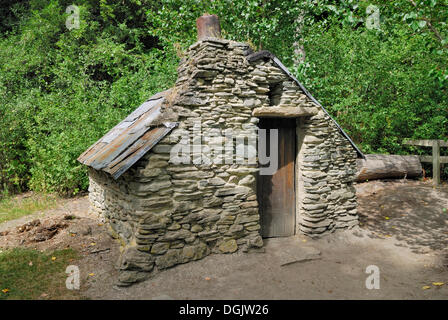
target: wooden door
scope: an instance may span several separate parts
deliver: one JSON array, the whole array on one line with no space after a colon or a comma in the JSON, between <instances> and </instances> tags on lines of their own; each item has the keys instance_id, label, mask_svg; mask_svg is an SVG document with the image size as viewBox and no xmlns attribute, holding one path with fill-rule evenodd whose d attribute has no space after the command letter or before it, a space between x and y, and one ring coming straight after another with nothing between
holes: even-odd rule
<instances>
[{"instance_id":1,"label":"wooden door","mask_svg":"<svg viewBox=\"0 0 448 320\"><path fill-rule=\"evenodd\" d=\"M278 129L278 152L276 155L278 162L278 167L276 172L272 175L258 175L257 189L260 212L260 217L263 237L278 237L295 235L295 185L296 129L295 119L275 118L261 118L259 124L259 129ZM266 130L266 141L261 141L263 137L259 136L259 143L266 143L267 156L272 156L269 154L270 146L270 131Z\"/></svg>"}]
</instances>

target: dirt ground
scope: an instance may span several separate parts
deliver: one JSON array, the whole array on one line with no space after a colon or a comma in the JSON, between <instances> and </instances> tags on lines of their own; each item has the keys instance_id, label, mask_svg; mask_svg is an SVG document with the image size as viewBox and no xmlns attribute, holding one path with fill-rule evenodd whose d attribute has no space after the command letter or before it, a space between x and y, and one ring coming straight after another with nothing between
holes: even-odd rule
<instances>
[{"instance_id":1,"label":"dirt ground","mask_svg":"<svg viewBox=\"0 0 448 320\"><path fill-rule=\"evenodd\" d=\"M365 182L357 185L360 220L360 226L346 231L340 231L316 240L302 235L286 238L265 239L265 253L211 255L201 260L178 266L156 274L146 281L127 288L116 287L117 271L113 268L119 254L118 244L107 235L105 227L99 218L88 213L88 198L84 197L63 201L58 208L5 223L0 225L0 248L26 246L40 250L72 247L81 252L81 259L76 262L81 271L81 290L84 297L91 299L448 299L448 185L434 189L429 182L405 180ZM380 289L366 289L367 276L366 268L371 265L378 266L380 273Z\"/></svg>"}]
</instances>

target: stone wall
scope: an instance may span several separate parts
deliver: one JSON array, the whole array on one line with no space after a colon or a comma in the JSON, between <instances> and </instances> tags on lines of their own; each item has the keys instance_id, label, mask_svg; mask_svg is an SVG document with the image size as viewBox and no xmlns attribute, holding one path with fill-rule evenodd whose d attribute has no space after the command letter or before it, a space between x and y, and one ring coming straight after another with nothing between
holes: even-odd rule
<instances>
[{"instance_id":1,"label":"stone wall","mask_svg":"<svg viewBox=\"0 0 448 320\"><path fill-rule=\"evenodd\" d=\"M296 194L296 216L297 230L310 236L315 236L331 232L337 229L349 228L358 224L355 184L356 164L357 153L348 140L343 136L334 121L319 107L316 115L297 118L297 123ZM303 92L297 83L283 72L270 58L265 61L257 61L251 74L259 86L276 90L275 100L271 98L269 93L257 97L262 103L259 107L272 107L287 108L294 107L311 108L316 106ZM281 88L280 94L277 89Z\"/></svg>"},{"instance_id":2,"label":"stone wall","mask_svg":"<svg viewBox=\"0 0 448 320\"><path fill-rule=\"evenodd\" d=\"M178 79L163 108L166 114L174 114L179 125L139 161L116 181L104 173L90 169L90 197L93 209L110 221L111 233L121 241L123 250L118 266L120 270L120 285L126 285L146 278L149 271L161 270L177 264L199 259L211 253L230 253L238 251L257 251L263 246L256 190L258 166L256 151L247 160L240 153L249 150L248 143L256 139L258 118L253 116L254 109L262 107L275 108L305 107L314 109L316 115L298 118L298 149L297 182L298 186L296 230L314 235L353 225L357 222L355 197L353 183L356 154L351 146L328 117L301 91L297 84L269 59L262 59L249 63L246 58L251 51L247 44L215 39L208 39L192 45L178 68ZM187 163L173 163L173 154L181 154L177 159ZM192 158L180 151L188 149L193 151Z\"/></svg>"},{"instance_id":3,"label":"stone wall","mask_svg":"<svg viewBox=\"0 0 448 320\"><path fill-rule=\"evenodd\" d=\"M358 224L355 183L356 165L356 152L348 141L340 132L335 124L324 111L320 110L318 114L314 116L300 119L297 128L299 140L298 167L297 181L298 185L297 223L300 231L311 236L333 231L339 228L349 228Z\"/></svg>"}]
</instances>

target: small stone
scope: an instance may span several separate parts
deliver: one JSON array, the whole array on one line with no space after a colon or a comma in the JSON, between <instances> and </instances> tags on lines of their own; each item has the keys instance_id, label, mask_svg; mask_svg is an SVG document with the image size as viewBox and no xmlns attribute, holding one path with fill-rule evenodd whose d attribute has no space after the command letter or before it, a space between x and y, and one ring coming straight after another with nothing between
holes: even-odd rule
<instances>
[{"instance_id":1,"label":"small stone","mask_svg":"<svg viewBox=\"0 0 448 320\"><path fill-rule=\"evenodd\" d=\"M238 247L237 243L235 239L231 239L223 242L219 245L219 250L224 253L232 253L236 251L237 251Z\"/></svg>"},{"instance_id":2,"label":"small stone","mask_svg":"<svg viewBox=\"0 0 448 320\"><path fill-rule=\"evenodd\" d=\"M240 185L247 186L251 186L253 185L255 181L255 177L251 175L249 175L240 180L238 184Z\"/></svg>"},{"instance_id":3,"label":"small stone","mask_svg":"<svg viewBox=\"0 0 448 320\"><path fill-rule=\"evenodd\" d=\"M239 206L242 208L257 208L258 206L258 201L248 201L243 203Z\"/></svg>"},{"instance_id":4,"label":"small stone","mask_svg":"<svg viewBox=\"0 0 448 320\"><path fill-rule=\"evenodd\" d=\"M303 207L305 210L309 210L326 209L328 205L328 204L314 204L310 205L303 205Z\"/></svg>"},{"instance_id":5,"label":"small stone","mask_svg":"<svg viewBox=\"0 0 448 320\"><path fill-rule=\"evenodd\" d=\"M213 177L215 178L208 179L208 184L214 186L220 186L225 184L226 183L223 179L218 177Z\"/></svg>"},{"instance_id":6,"label":"small stone","mask_svg":"<svg viewBox=\"0 0 448 320\"><path fill-rule=\"evenodd\" d=\"M166 229L170 230L177 230L181 228L181 225L179 223L175 223L173 224Z\"/></svg>"},{"instance_id":7,"label":"small stone","mask_svg":"<svg viewBox=\"0 0 448 320\"><path fill-rule=\"evenodd\" d=\"M151 248L151 246L147 245L143 246L139 246L138 245L137 250L144 252L150 252Z\"/></svg>"},{"instance_id":8,"label":"small stone","mask_svg":"<svg viewBox=\"0 0 448 320\"><path fill-rule=\"evenodd\" d=\"M259 235L258 235L254 238L249 240L250 247L254 247L259 248L263 247L263 240L261 236Z\"/></svg>"},{"instance_id":9,"label":"small stone","mask_svg":"<svg viewBox=\"0 0 448 320\"><path fill-rule=\"evenodd\" d=\"M215 207L221 205L223 202L223 200L217 197L207 197L209 198L204 198L202 202L203 203L203 207L206 208L211 207Z\"/></svg>"},{"instance_id":10,"label":"small stone","mask_svg":"<svg viewBox=\"0 0 448 320\"><path fill-rule=\"evenodd\" d=\"M170 247L169 243L165 243L159 242L161 243L157 243L152 246L151 251L152 254L162 254L166 252L169 248Z\"/></svg>"},{"instance_id":11,"label":"small stone","mask_svg":"<svg viewBox=\"0 0 448 320\"><path fill-rule=\"evenodd\" d=\"M238 233L242 231L243 230L243 226L238 224L237 225L233 225L229 228L229 232L232 233Z\"/></svg>"},{"instance_id":12,"label":"small stone","mask_svg":"<svg viewBox=\"0 0 448 320\"><path fill-rule=\"evenodd\" d=\"M200 242L199 244L184 247L182 251L182 262L184 263L193 260L197 260L202 258L208 254L210 253L209 249L205 243Z\"/></svg>"},{"instance_id":13,"label":"small stone","mask_svg":"<svg viewBox=\"0 0 448 320\"><path fill-rule=\"evenodd\" d=\"M179 229L181 230L174 231L170 231L165 234L157 239L160 241L168 241L181 240L186 238L190 236L191 234L189 231L184 229Z\"/></svg>"},{"instance_id":14,"label":"small stone","mask_svg":"<svg viewBox=\"0 0 448 320\"><path fill-rule=\"evenodd\" d=\"M228 183L230 184L234 184L238 183L238 177L236 176L230 176L229 180L228 178Z\"/></svg>"},{"instance_id":15,"label":"small stone","mask_svg":"<svg viewBox=\"0 0 448 320\"><path fill-rule=\"evenodd\" d=\"M256 231L261 229L259 228L261 228L259 224L255 224L257 225L246 226L245 229L247 229L249 231Z\"/></svg>"},{"instance_id":16,"label":"small stone","mask_svg":"<svg viewBox=\"0 0 448 320\"><path fill-rule=\"evenodd\" d=\"M159 256L156 260L156 264L159 269L165 269L173 266L182 262L182 260L181 253L182 249L171 249L166 253L162 256Z\"/></svg>"},{"instance_id":17,"label":"small stone","mask_svg":"<svg viewBox=\"0 0 448 320\"><path fill-rule=\"evenodd\" d=\"M248 193L252 191L252 189L244 186L236 186L238 187L230 188L223 188L216 191L215 195L219 197L220 197L239 194L243 195L247 195Z\"/></svg>"},{"instance_id":18,"label":"small stone","mask_svg":"<svg viewBox=\"0 0 448 320\"><path fill-rule=\"evenodd\" d=\"M133 190L137 193L143 193L154 192L158 191L162 189L165 189L171 186L171 182L169 181L159 181L157 182L153 182L148 184L139 182L134 182L129 185L129 188Z\"/></svg>"},{"instance_id":19,"label":"small stone","mask_svg":"<svg viewBox=\"0 0 448 320\"><path fill-rule=\"evenodd\" d=\"M203 227L197 224L195 226L194 224L191 228L191 232L197 233L202 231L203 229Z\"/></svg>"}]
</instances>

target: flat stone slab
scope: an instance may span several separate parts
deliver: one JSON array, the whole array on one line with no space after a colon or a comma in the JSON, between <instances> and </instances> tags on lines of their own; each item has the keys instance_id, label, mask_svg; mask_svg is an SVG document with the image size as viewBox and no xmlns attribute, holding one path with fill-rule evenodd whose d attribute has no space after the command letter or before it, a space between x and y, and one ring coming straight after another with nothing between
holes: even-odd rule
<instances>
[{"instance_id":1,"label":"flat stone slab","mask_svg":"<svg viewBox=\"0 0 448 320\"><path fill-rule=\"evenodd\" d=\"M319 112L317 107L258 107L253 110L252 115L256 117L285 117L290 118L315 115Z\"/></svg>"}]
</instances>

